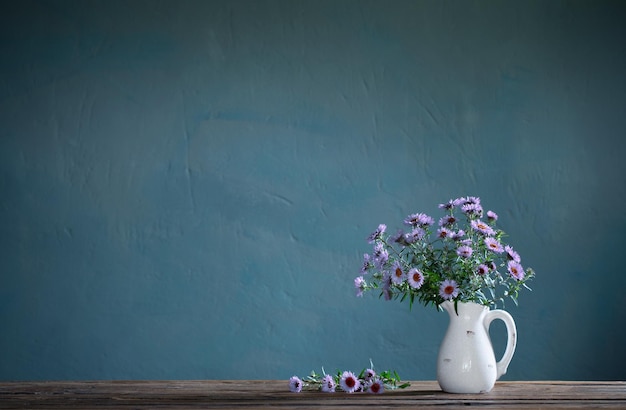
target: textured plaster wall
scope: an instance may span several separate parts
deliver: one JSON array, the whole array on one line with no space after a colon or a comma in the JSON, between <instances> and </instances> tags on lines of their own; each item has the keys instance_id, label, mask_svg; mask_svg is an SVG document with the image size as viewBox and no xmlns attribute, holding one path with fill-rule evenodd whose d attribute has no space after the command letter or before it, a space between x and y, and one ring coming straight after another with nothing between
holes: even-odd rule
<instances>
[{"instance_id":1,"label":"textured plaster wall","mask_svg":"<svg viewBox=\"0 0 626 410\"><path fill-rule=\"evenodd\" d=\"M354 295L353 280L369 247L364 238L382 221L395 230L407 214L422 211L437 215L436 204L461 195L480 195L486 208L495 210L525 264L537 270L532 292L521 294L519 307L508 306L519 327L519 346L505 379L626 379L626 317L624 264L626 183L626 5L618 1L46 1L2 1L0 11L0 379L286 378L324 368L360 370L371 358L379 368L396 369L404 379L434 379L436 353L447 324L446 313ZM494 325L494 344L499 345L503 328Z\"/></svg>"}]
</instances>

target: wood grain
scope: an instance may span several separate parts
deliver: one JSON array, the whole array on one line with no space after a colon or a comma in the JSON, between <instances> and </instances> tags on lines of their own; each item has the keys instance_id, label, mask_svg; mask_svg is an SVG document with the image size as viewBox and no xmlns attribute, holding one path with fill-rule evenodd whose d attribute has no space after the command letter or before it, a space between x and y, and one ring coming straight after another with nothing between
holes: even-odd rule
<instances>
[{"instance_id":1,"label":"wood grain","mask_svg":"<svg viewBox=\"0 0 626 410\"><path fill-rule=\"evenodd\" d=\"M572 382L554 381L520 382L498 382L490 393L473 395L443 393L435 381L413 381L408 389L388 391L380 395L357 393L349 394L341 392L333 393L312 392L290 393L287 380L198 380L194 381L142 381L8 382L0 383L0 409L208 409L226 409L272 407L299 409L344 409L370 407L395 409L464 408L475 406L496 409L529 409L548 408L553 409L626 408L626 382Z\"/></svg>"}]
</instances>

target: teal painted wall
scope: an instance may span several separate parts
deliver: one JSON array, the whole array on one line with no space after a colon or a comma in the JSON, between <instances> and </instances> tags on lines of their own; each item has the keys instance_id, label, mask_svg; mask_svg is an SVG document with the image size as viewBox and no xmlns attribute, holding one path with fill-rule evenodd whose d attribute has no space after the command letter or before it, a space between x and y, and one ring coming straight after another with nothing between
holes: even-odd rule
<instances>
[{"instance_id":1,"label":"teal painted wall","mask_svg":"<svg viewBox=\"0 0 626 410\"><path fill-rule=\"evenodd\" d=\"M626 182L626 2L613 1L24 1L1 3L0 7L0 380L53 379L130 379L284 378L322 368L360 371L372 359L379 368L396 369L404 379L434 379L437 348L447 325L446 313L354 295L353 280L369 247L364 238L381 222L396 228L407 214L419 211L437 214L436 204L461 195L479 195L486 207L499 213L501 225L526 264L537 271L532 293L522 294L519 307L509 306L519 329L519 346L505 379L626 379L626 319L624 266ZM499 344L502 327L494 327L494 343Z\"/></svg>"}]
</instances>

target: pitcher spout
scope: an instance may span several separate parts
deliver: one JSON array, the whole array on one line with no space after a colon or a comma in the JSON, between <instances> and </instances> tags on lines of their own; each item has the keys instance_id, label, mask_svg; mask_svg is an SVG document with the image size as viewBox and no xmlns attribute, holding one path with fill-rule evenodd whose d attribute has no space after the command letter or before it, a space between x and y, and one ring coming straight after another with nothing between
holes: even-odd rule
<instances>
[{"instance_id":1,"label":"pitcher spout","mask_svg":"<svg viewBox=\"0 0 626 410\"><path fill-rule=\"evenodd\" d=\"M448 300L440 304L439 307L440 307L451 315L451 314L456 313L455 307L453 302L452 302Z\"/></svg>"}]
</instances>

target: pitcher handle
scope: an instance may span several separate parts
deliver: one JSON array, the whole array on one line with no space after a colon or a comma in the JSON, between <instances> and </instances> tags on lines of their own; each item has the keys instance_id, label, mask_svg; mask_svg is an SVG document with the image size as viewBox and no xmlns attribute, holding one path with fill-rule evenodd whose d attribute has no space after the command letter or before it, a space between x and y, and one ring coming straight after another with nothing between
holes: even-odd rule
<instances>
[{"instance_id":1,"label":"pitcher handle","mask_svg":"<svg viewBox=\"0 0 626 410\"><path fill-rule=\"evenodd\" d=\"M516 346L516 326L512 317L507 311L496 309L488 312L485 317L484 324L485 329L488 333L490 325L493 320L499 319L503 321L506 327L507 333L507 341L506 348L502 357L501 360L496 363L496 367L497 373L496 380L506 373L509 364L513 356Z\"/></svg>"}]
</instances>

